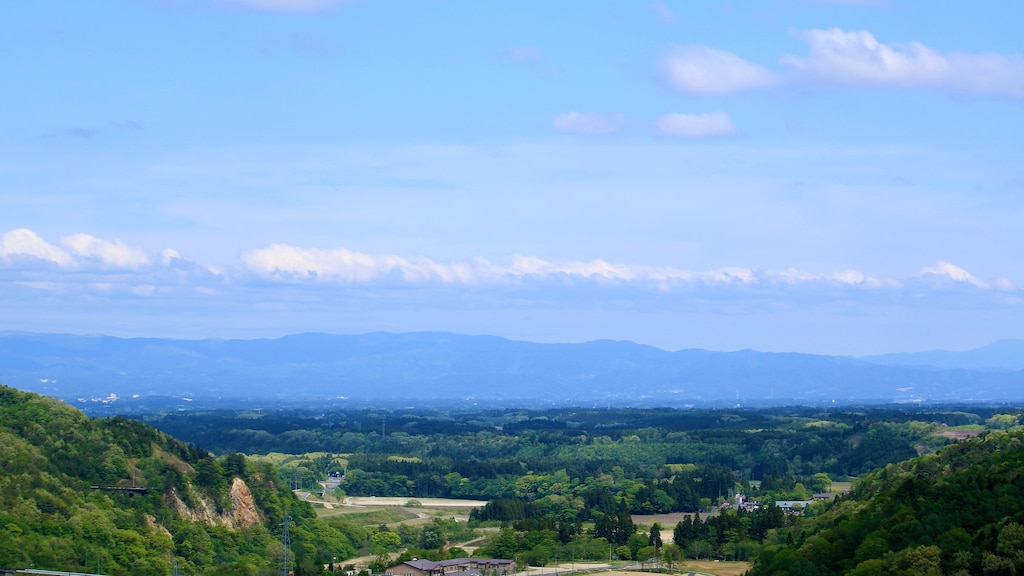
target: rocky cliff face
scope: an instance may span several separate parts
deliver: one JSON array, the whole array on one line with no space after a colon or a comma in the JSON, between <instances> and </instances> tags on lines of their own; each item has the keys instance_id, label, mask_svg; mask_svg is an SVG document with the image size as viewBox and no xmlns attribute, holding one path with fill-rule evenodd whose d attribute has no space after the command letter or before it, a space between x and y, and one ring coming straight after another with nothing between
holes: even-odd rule
<instances>
[{"instance_id":1,"label":"rocky cliff face","mask_svg":"<svg viewBox=\"0 0 1024 576\"><path fill-rule=\"evenodd\" d=\"M233 478L230 494L232 505L231 512L235 527L246 528L260 524L262 520L260 513L254 502L253 496L247 484L240 477Z\"/></svg>"},{"instance_id":2,"label":"rocky cliff face","mask_svg":"<svg viewBox=\"0 0 1024 576\"><path fill-rule=\"evenodd\" d=\"M230 491L231 508L218 513L214 502L207 497L192 491L189 499L196 503L190 507L181 497L174 488L168 494L168 504L182 518L198 522L204 522L212 526L221 525L233 530L252 527L261 523L262 518L248 485L240 477L235 477L232 481Z\"/></svg>"}]
</instances>

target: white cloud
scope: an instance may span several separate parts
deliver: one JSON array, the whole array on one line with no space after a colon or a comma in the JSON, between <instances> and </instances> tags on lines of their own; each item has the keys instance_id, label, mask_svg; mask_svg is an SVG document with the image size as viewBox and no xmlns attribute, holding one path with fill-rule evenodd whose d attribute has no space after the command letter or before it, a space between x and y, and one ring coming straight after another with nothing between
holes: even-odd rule
<instances>
[{"instance_id":1,"label":"white cloud","mask_svg":"<svg viewBox=\"0 0 1024 576\"><path fill-rule=\"evenodd\" d=\"M8 231L0 240L0 257L7 259L12 256L28 256L52 262L62 267L71 266L73 259L68 253L44 241L34 232L24 228Z\"/></svg>"},{"instance_id":2,"label":"white cloud","mask_svg":"<svg viewBox=\"0 0 1024 576\"><path fill-rule=\"evenodd\" d=\"M350 0L221 0L225 2L247 8L266 11L299 12L314 12L328 9Z\"/></svg>"},{"instance_id":3,"label":"white cloud","mask_svg":"<svg viewBox=\"0 0 1024 576\"><path fill-rule=\"evenodd\" d=\"M673 25L678 24L679 20L678 14L665 4L659 1L655 1L650 4L650 7L659 20L667 24Z\"/></svg>"},{"instance_id":4,"label":"white cloud","mask_svg":"<svg viewBox=\"0 0 1024 576\"><path fill-rule=\"evenodd\" d=\"M182 259L180 253L176 250L168 248L169 249L164 249L161 253L161 263L165 266L170 265L174 260L178 260Z\"/></svg>"},{"instance_id":5,"label":"white cloud","mask_svg":"<svg viewBox=\"0 0 1024 576\"><path fill-rule=\"evenodd\" d=\"M686 114L672 113L664 115L658 118L655 123L658 130L666 134L688 138L703 138L723 136L734 134L736 130L730 117L721 111L707 114Z\"/></svg>"},{"instance_id":6,"label":"white cloud","mask_svg":"<svg viewBox=\"0 0 1024 576\"><path fill-rule=\"evenodd\" d=\"M849 31L834 28L810 30L801 35L810 43L811 53L807 58L788 56L781 61L822 82L846 85L856 85L934 88L965 92L995 94L1024 97L1024 57L1018 55L1008 56L991 53L974 54L960 53L942 53L917 42L911 42L889 45L881 43L868 31Z\"/></svg>"},{"instance_id":7,"label":"white cloud","mask_svg":"<svg viewBox=\"0 0 1024 576\"><path fill-rule=\"evenodd\" d=\"M886 86L902 88L926 88L968 93L1002 95L1024 98L1024 55L1015 54L942 52L916 42L883 44L869 31L848 31L837 28L808 30L799 34L811 46L808 57L784 56L780 61L802 75L786 80L795 82L806 81L848 86ZM705 46L688 46L672 50L663 59L663 70L668 82L678 91L691 94L723 94L773 86L782 82L784 78L769 69L728 52Z\"/></svg>"},{"instance_id":8,"label":"white cloud","mask_svg":"<svg viewBox=\"0 0 1024 576\"><path fill-rule=\"evenodd\" d=\"M61 238L63 244L71 249L73 253L79 256L98 260L107 265L126 268L133 268L148 264L149 260L143 251L126 245L120 241L112 242L81 233Z\"/></svg>"},{"instance_id":9,"label":"white cloud","mask_svg":"<svg viewBox=\"0 0 1024 576\"><path fill-rule=\"evenodd\" d=\"M849 269L827 274L812 272L795 268L789 268L782 270L769 270L761 272L760 275L767 279L778 280L791 285L829 284L854 288L861 288L876 289L880 288L897 289L903 285L897 280L870 276L861 271Z\"/></svg>"},{"instance_id":10,"label":"white cloud","mask_svg":"<svg viewBox=\"0 0 1024 576\"><path fill-rule=\"evenodd\" d=\"M844 270L833 274L833 278L837 281L846 284L855 285L864 283L866 278L862 272L854 270Z\"/></svg>"},{"instance_id":11,"label":"white cloud","mask_svg":"<svg viewBox=\"0 0 1024 576\"><path fill-rule=\"evenodd\" d=\"M743 284L748 284L755 283L757 279L753 270L745 268L729 267L702 273L697 275L697 278L715 283L728 283L739 282Z\"/></svg>"},{"instance_id":12,"label":"white cloud","mask_svg":"<svg viewBox=\"0 0 1024 576\"><path fill-rule=\"evenodd\" d=\"M242 259L249 271L269 278L286 280L311 279L358 284L390 279L412 284L439 283L476 286L504 284L512 280L543 280L565 277L581 280L598 280L661 287L684 283L720 284L725 283L754 283L758 281L758 274L749 268L730 267L701 272L692 272L669 267L657 267L610 263L603 260L552 262L533 256L513 256L508 264L500 264L481 259L463 262L441 263L428 258L409 258L393 255L373 255L342 249L306 249L276 243L268 248L243 253Z\"/></svg>"},{"instance_id":13,"label":"white cloud","mask_svg":"<svg viewBox=\"0 0 1024 576\"><path fill-rule=\"evenodd\" d=\"M556 116L553 120L554 127L561 132L594 135L607 134L617 132L622 128L623 123L622 116L593 113L582 113L573 111Z\"/></svg>"},{"instance_id":14,"label":"white cloud","mask_svg":"<svg viewBox=\"0 0 1024 576\"><path fill-rule=\"evenodd\" d=\"M979 288L988 288L986 284L978 280L966 270L948 262L940 261L933 266L922 269L920 275L926 275L947 277L958 282L967 283Z\"/></svg>"},{"instance_id":15,"label":"white cloud","mask_svg":"<svg viewBox=\"0 0 1024 576\"><path fill-rule=\"evenodd\" d=\"M996 280L995 285L998 289L1008 291L1013 291L1017 290L1017 288L1012 281L1006 278L1000 278Z\"/></svg>"},{"instance_id":16,"label":"white cloud","mask_svg":"<svg viewBox=\"0 0 1024 576\"><path fill-rule=\"evenodd\" d=\"M418 283L433 281L449 283L473 283L473 264L459 263L452 265L443 265L426 258L407 258L390 255L371 255L342 248L330 249L305 249L283 244L274 244L267 248L243 253L241 257L243 262L250 271L270 277L311 278L356 283L372 282L396 275L405 282Z\"/></svg>"},{"instance_id":17,"label":"white cloud","mask_svg":"<svg viewBox=\"0 0 1024 576\"><path fill-rule=\"evenodd\" d=\"M609 263L603 260L552 262L533 256L515 256L505 265L481 259L463 262L441 263L428 258L409 258L393 255L373 255L342 249L305 249L277 243L268 248L242 253L242 261L250 271L269 278L287 280L305 279L356 284L392 280L413 284L441 283L472 286L504 284L512 280L522 281L526 280L541 281L563 277L589 281L595 280L654 286L662 288L676 284L697 282L711 284L757 282L755 271L745 268L725 268L704 272L691 272L668 267L656 267Z\"/></svg>"},{"instance_id":18,"label":"white cloud","mask_svg":"<svg viewBox=\"0 0 1024 576\"><path fill-rule=\"evenodd\" d=\"M9 231L0 238L0 261L9 260L13 257L28 257L56 264L62 268L69 268L77 271L94 272L105 274L118 269L126 270L146 267L152 263L143 249L131 247L120 241L110 241L82 233L74 234L62 237L61 242L67 249L63 249L47 242L33 231L26 228L21 228ZM165 249L161 252L160 263L165 267L200 269L214 275L219 274L210 267L201 267L183 258L175 249Z\"/></svg>"},{"instance_id":19,"label":"white cloud","mask_svg":"<svg viewBox=\"0 0 1024 576\"><path fill-rule=\"evenodd\" d=\"M771 277L777 278L785 282L790 283L813 281L822 280L822 275L794 268L789 268L784 270L772 271L767 274Z\"/></svg>"},{"instance_id":20,"label":"white cloud","mask_svg":"<svg viewBox=\"0 0 1024 576\"><path fill-rule=\"evenodd\" d=\"M601 259L587 260L551 261L530 255L512 256L507 263L495 262L480 258L465 261L439 262L429 258L365 254L342 248L328 249L308 249L282 244L243 253L241 258L248 271L272 280L292 282L310 281L356 285L374 283L413 285L443 284L453 286L496 287L533 282L545 283L570 281L610 283L643 290L654 289L660 291L687 290L701 286L770 286L787 285L798 291L829 287L853 290L888 290L897 293L905 286L901 280L874 276L852 269L823 273L792 268L759 270L743 267L726 267L703 271L692 271L666 266L652 266L610 262ZM921 270L917 276L942 277L983 289L991 288L961 268L947 262L939 262ZM1017 290L1008 280L1000 280L996 286L1003 290Z\"/></svg>"},{"instance_id":21,"label":"white cloud","mask_svg":"<svg viewBox=\"0 0 1024 576\"><path fill-rule=\"evenodd\" d=\"M755 63L743 59L732 53L704 46L688 46L672 50L663 58L663 68L667 79L674 88L684 93L711 94L729 93L775 85L778 81L776 75L767 69Z\"/></svg>"},{"instance_id":22,"label":"white cloud","mask_svg":"<svg viewBox=\"0 0 1024 576\"><path fill-rule=\"evenodd\" d=\"M628 266L612 264L598 259L587 262L579 261L572 261L564 263L551 263L535 257L518 256L513 259L511 267L507 269L497 266L491 267L491 276L501 276L507 274L522 277L538 277L558 275L565 275L583 278L602 278L608 280L632 281L638 279L642 272Z\"/></svg>"},{"instance_id":23,"label":"white cloud","mask_svg":"<svg viewBox=\"0 0 1024 576\"><path fill-rule=\"evenodd\" d=\"M363 281L371 279L376 276L374 258L368 255L355 253L345 249L323 250L308 250L282 244L274 244L267 248L243 253L241 257L248 268L255 272L268 275L283 274L310 277L326 277L337 276L349 281Z\"/></svg>"},{"instance_id":24,"label":"white cloud","mask_svg":"<svg viewBox=\"0 0 1024 576\"><path fill-rule=\"evenodd\" d=\"M421 256L361 253L345 248L318 249L276 244L240 254L242 267L222 272L185 259L174 249L164 249L154 263L140 250L80 233L63 238L67 251L49 244L29 229L17 229L4 234L0 243L0 265L22 255L57 264L62 269L75 270L72 276L61 271L17 266L0 266L0 273L6 285L38 290L97 293L139 296L178 294L202 295L206 298L227 298L254 277L296 289L371 286L382 290L416 288L417 297L429 300L448 293L445 288L469 288L465 293L498 294L526 289L527 293L578 301L599 302L631 293L686 299L698 294L702 301L765 299L798 302L822 302L871 290L873 297L899 302L913 295L916 303L924 293L949 298L951 286L960 285L978 295L1000 293L1009 298L1020 291L1009 279L999 278L991 283L981 281L959 266L943 261L924 268L908 279L909 292L901 280L875 277L853 268L826 273L797 268L757 269L737 266L700 270L607 261L603 259L550 261L534 255L519 255L496 261L478 258L444 262ZM957 289L958 298L966 293Z\"/></svg>"}]
</instances>

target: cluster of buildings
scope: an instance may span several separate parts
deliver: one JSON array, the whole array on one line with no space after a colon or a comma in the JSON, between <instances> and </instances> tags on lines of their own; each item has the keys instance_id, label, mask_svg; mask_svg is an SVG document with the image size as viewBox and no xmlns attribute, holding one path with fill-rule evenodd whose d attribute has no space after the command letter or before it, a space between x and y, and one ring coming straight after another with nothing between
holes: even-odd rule
<instances>
[{"instance_id":1,"label":"cluster of buildings","mask_svg":"<svg viewBox=\"0 0 1024 576\"><path fill-rule=\"evenodd\" d=\"M471 558L459 558L434 562L435 561L414 559L388 568L385 576L506 576L515 572L515 561L503 559Z\"/></svg>"},{"instance_id":2,"label":"cluster of buildings","mask_svg":"<svg viewBox=\"0 0 1024 576\"><path fill-rule=\"evenodd\" d=\"M816 493L812 496L812 500L783 500L775 501L774 504L787 514L802 514L805 509L813 503L817 501L832 501L839 495L836 493ZM743 493L737 493L734 498L731 504L723 505L723 507L727 507L731 506L748 512L760 509L761 504L752 500L748 500Z\"/></svg>"}]
</instances>

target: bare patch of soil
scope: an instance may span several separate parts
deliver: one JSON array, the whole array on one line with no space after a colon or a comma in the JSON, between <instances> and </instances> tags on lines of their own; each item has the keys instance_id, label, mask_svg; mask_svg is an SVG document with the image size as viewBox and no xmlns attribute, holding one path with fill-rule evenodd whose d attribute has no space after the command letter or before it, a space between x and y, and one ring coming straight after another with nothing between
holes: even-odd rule
<instances>
[{"instance_id":1,"label":"bare patch of soil","mask_svg":"<svg viewBox=\"0 0 1024 576\"><path fill-rule=\"evenodd\" d=\"M422 507L427 508L473 508L482 507L488 503L485 501L438 498L416 498L394 497L374 497L346 497L344 503L351 506L385 506L389 507L404 506L411 500L419 502Z\"/></svg>"},{"instance_id":2,"label":"bare patch of soil","mask_svg":"<svg viewBox=\"0 0 1024 576\"><path fill-rule=\"evenodd\" d=\"M684 574L693 574L701 576L742 576L752 567L748 562L718 562L710 560L699 561L691 560L681 564L675 565L674 568ZM589 573L595 576L650 576L650 572L645 572L609 569L611 570ZM537 574L554 574L554 567L547 567L543 569L533 569L526 573L517 573L523 576L531 576ZM570 570L570 564L559 565L558 570ZM586 565L576 564L575 569L586 569Z\"/></svg>"},{"instance_id":3,"label":"bare patch of soil","mask_svg":"<svg viewBox=\"0 0 1024 576\"><path fill-rule=\"evenodd\" d=\"M942 429L934 433L935 436L945 437L957 440L965 440L977 436L985 430L977 429Z\"/></svg>"},{"instance_id":4,"label":"bare patch of soil","mask_svg":"<svg viewBox=\"0 0 1024 576\"><path fill-rule=\"evenodd\" d=\"M656 522L661 525L661 535L663 543L670 543L674 541L673 534L673 530L678 523L688 517L700 516L702 521L706 520L710 515L706 513L686 513L681 512L677 513L648 515L630 515L635 525L648 527L648 530L641 529L646 533L652 525Z\"/></svg>"},{"instance_id":5,"label":"bare patch of soil","mask_svg":"<svg viewBox=\"0 0 1024 576\"><path fill-rule=\"evenodd\" d=\"M731 562L707 560L697 561L693 560L689 560L683 564L681 569L684 573L688 572L695 572L699 574L707 574L715 576L741 576L751 569L751 564L746 562Z\"/></svg>"}]
</instances>

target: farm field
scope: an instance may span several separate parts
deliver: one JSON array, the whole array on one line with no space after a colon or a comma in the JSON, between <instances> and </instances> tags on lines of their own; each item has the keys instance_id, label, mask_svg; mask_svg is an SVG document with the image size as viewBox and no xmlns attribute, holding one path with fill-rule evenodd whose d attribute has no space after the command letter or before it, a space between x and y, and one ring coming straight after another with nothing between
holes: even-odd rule
<instances>
[{"instance_id":1,"label":"farm field","mask_svg":"<svg viewBox=\"0 0 1024 576\"><path fill-rule=\"evenodd\" d=\"M742 576L751 568L751 564L746 562L735 562L725 561L703 560L699 561L691 560L683 564L681 570L684 574L688 573L694 573L702 575L725 576Z\"/></svg>"},{"instance_id":2,"label":"farm field","mask_svg":"<svg viewBox=\"0 0 1024 576\"><path fill-rule=\"evenodd\" d=\"M516 574L516 576L527 576L550 575L558 573L575 573L586 569L587 574L602 576L649 576L649 572L615 569L607 564L564 563L557 566L550 566L539 568L533 568ZM711 560L689 560L685 564L675 566L675 571L684 575L693 574L701 576L743 576L751 567L750 563L744 562L717 561ZM607 567L609 570L600 570Z\"/></svg>"},{"instance_id":3,"label":"farm field","mask_svg":"<svg viewBox=\"0 0 1024 576\"><path fill-rule=\"evenodd\" d=\"M400 506L407 506L410 500L420 503L414 508L449 508L470 509L485 506L488 501L464 499L417 497L418 498L398 497L380 497L371 496L367 497L346 497L343 505L356 507L387 506L393 507Z\"/></svg>"}]
</instances>

